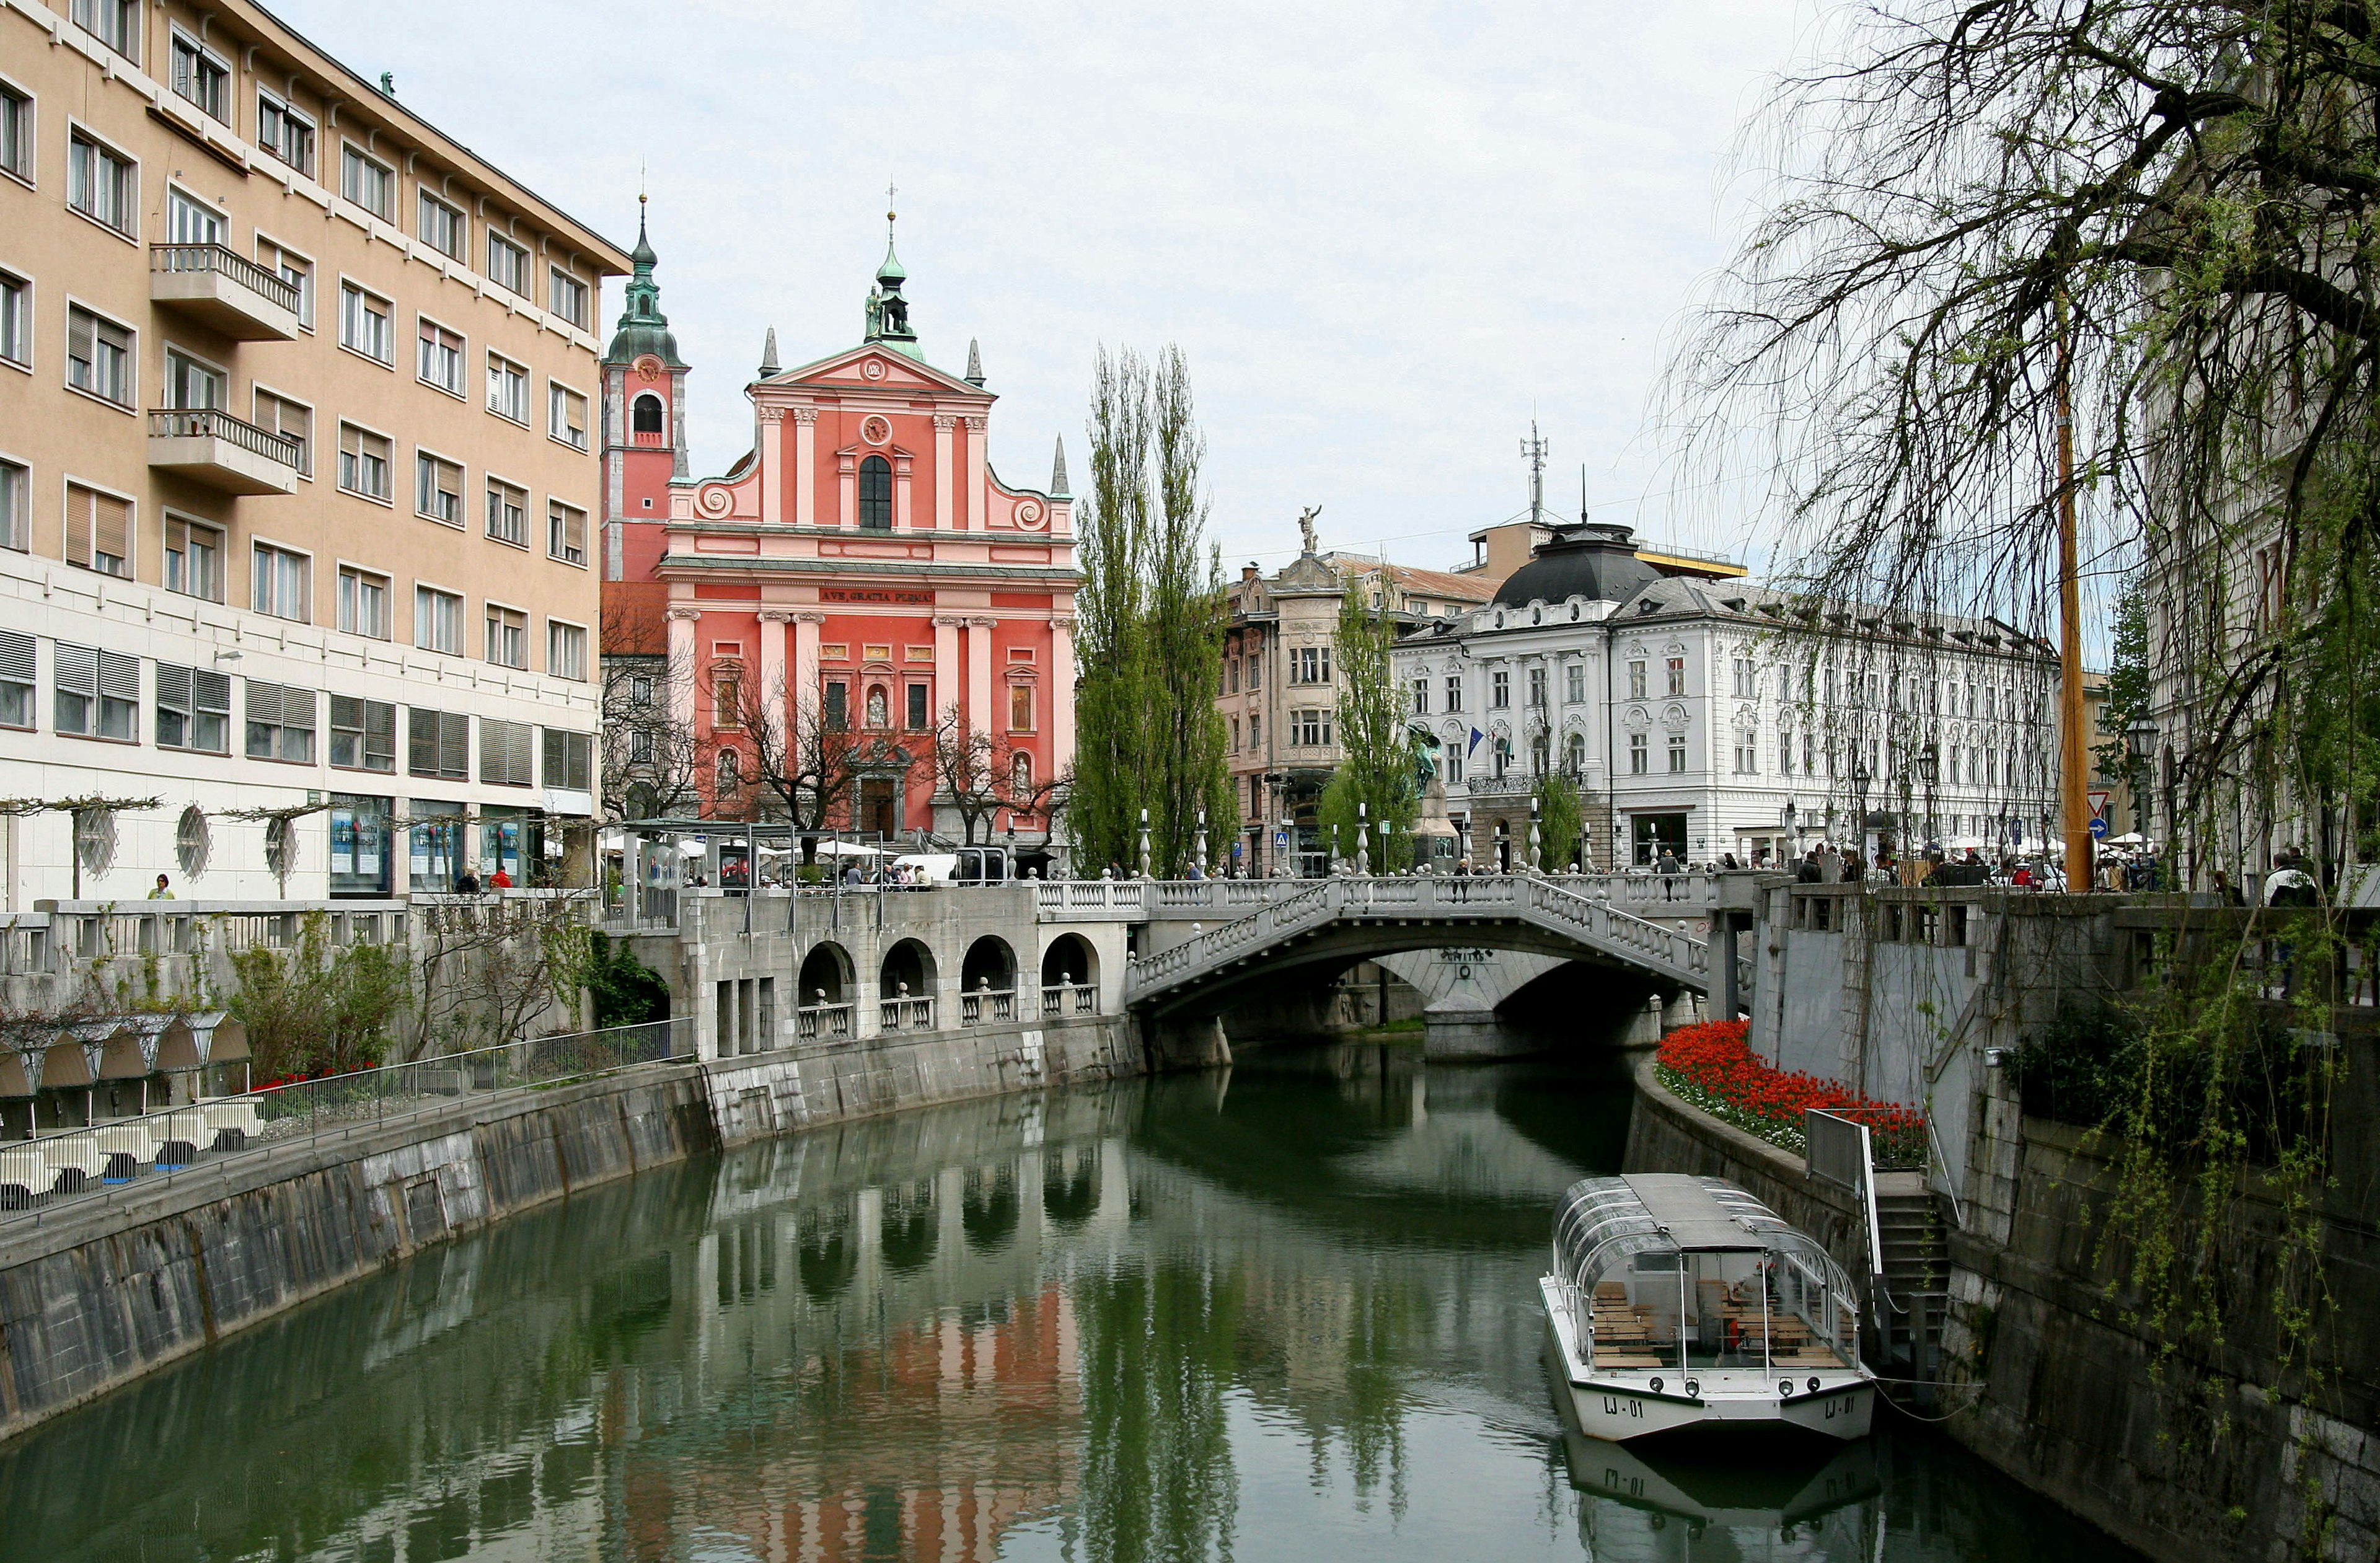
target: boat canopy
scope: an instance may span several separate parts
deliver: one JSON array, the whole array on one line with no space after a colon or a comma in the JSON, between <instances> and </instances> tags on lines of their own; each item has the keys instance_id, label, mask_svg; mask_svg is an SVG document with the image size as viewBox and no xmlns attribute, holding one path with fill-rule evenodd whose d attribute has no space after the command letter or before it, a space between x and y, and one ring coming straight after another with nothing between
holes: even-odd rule
<instances>
[{"instance_id":1,"label":"boat canopy","mask_svg":"<svg viewBox=\"0 0 2380 1563\"><path fill-rule=\"evenodd\" d=\"M1568 1189L1553 1231L1555 1277L1585 1294L1608 1277L1623 1279L1630 1272L1679 1270L1682 1254L1693 1253L1765 1254L1793 1262L1841 1300L1853 1296L1848 1278L1825 1249L1741 1188L1723 1180L1679 1174L1639 1174L1584 1179Z\"/></svg>"}]
</instances>

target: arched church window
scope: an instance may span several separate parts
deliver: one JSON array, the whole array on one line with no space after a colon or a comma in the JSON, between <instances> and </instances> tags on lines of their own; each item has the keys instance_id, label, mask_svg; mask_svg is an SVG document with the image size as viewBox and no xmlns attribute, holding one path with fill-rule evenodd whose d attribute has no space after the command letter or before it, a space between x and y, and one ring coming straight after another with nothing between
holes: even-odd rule
<instances>
[{"instance_id":1,"label":"arched church window","mask_svg":"<svg viewBox=\"0 0 2380 1563\"><path fill-rule=\"evenodd\" d=\"M890 529L892 526L892 467L883 456L870 455L861 463L858 486L859 527L871 529Z\"/></svg>"},{"instance_id":2,"label":"arched church window","mask_svg":"<svg viewBox=\"0 0 2380 1563\"><path fill-rule=\"evenodd\" d=\"M638 435L660 435L663 430L663 413L662 400L656 395L649 393L638 396L632 404L632 431Z\"/></svg>"}]
</instances>

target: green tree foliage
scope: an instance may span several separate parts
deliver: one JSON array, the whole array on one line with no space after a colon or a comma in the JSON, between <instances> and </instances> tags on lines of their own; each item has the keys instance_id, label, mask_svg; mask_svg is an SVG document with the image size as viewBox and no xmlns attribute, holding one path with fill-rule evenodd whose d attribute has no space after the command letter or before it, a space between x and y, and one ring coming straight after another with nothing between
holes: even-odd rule
<instances>
[{"instance_id":1,"label":"green tree foliage","mask_svg":"<svg viewBox=\"0 0 2380 1563\"><path fill-rule=\"evenodd\" d=\"M1342 762L1318 801L1318 820L1326 842L1336 837L1341 855L1354 860L1359 817L1368 827L1368 861L1374 872L1393 872L1411 865L1419 799L1413 750L1390 660L1396 631L1385 605L1378 612L1365 606L1362 593L1351 588L1344 594L1335 639L1339 675L1336 716ZM1391 826L1384 842L1382 832L1383 824Z\"/></svg>"},{"instance_id":2,"label":"green tree foliage","mask_svg":"<svg viewBox=\"0 0 2380 1563\"><path fill-rule=\"evenodd\" d=\"M1579 866L1585 813L1576 783L1550 770L1536 779L1534 793L1545 867L1555 872Z\"/></svg>"},{"instance_id":3,"label":"green tree foliage","mask_svg":"<svg viewBox=\"0 0 2380 1563\"><path fill-rule=\"evenodd\" d=\"M1206 812L1209 843L1231 838L1238 824L1226 763L1225 728L1213 702L1220 680L1224 609L1220 557L1205 540L1206 503L1200 479L1205 443L1197 430L1186 361L1171 347L1153 367L1129 348L1112 357L1102 348L1095 362L1090 431L1092 482L1080 522L1084 588L1078 595L1080 672L1075 699L1077 744L1070 817L1078 861L1088 868L1114 864L1136 872L1141 813L1148 818L1153 871L1162 878L1182 875L1195 853L1200 811Z\"/></svg>"},{"instance_id":4,"label":"green tree foliage","mask_svg":"<svg viewBox=\"0 0 2380 1563\"><path fill-rule=\"evenodd\" d=\"M409 1005L409 974L404 961L391 946L373 944L330 945L326 918L310 914L303 921L298 944L286 951L257 946L234 953L231 963L239 986L227 1001L230 1012L247 1025L255 1079L346 1072L370 1067L389 1056L392 1025Z\"/></svg>"},{"instance_id":5,"label":"green tree foliage","mask_svg":"<svg viewBox=\"0 0 2380 1563\"><path fill-rule=\"evenodd\" d=\"M2151 714L2153 685L2150 659L2150 625L2145 583L2136 578L2128 585L2117 603L2111 629L2112 652L2101 726L2108 735L2094 751L2100 776L2128 777L2131 765L2126 734L2134 721Z\"/></svg>"},{"instance_id":6,"label":"green tree foliage","mask_svg":"<svg viewBox=\"0 0 2380 1563\"><path fill-rule=\"evenodd\" d=\"M586 986L593 998L594 1024L599 1028L638 1024L669 1018L671 1008L669 987L660 975L638 961L625 943L616 943L600 932L589 931Z\"/></svg>"}]
</instances>

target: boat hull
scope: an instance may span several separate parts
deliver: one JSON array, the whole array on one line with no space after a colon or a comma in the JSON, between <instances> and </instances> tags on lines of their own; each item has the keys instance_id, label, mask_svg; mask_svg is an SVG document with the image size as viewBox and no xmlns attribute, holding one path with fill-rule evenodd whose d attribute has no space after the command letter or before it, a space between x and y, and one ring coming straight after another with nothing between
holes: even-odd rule
<instances>
[{"instance_id":1,"label":"boat hull","mask_svg":"<svg viewBox=\"0 0 2380 1563\"><path fill-rule=\"evenodd\" d=\"M1807 1389L1808 1374L1793 1379L1796 1392L1788 1397L1778 1390L1788 1375L1712 1371L1700 1373L1593 1370L1558 1294L1559 1281L1548 1276L1540 1282L1554 1349L1550 1354L1581 1432L1592 1437L1621 1442L1651 1435L1691 1428L1738 1427L1793 1427L1847 1441L1866 1436L1871 1429L1876 1390L1874 1379L1862 1368L1821 1374L1817 1391ZM1650 1383L1657 1375L1664 1382L1658 1391ZM1695 1393L1683 1392L1689 1380L1695 1385Z\"/></svg>"}]
</instances>

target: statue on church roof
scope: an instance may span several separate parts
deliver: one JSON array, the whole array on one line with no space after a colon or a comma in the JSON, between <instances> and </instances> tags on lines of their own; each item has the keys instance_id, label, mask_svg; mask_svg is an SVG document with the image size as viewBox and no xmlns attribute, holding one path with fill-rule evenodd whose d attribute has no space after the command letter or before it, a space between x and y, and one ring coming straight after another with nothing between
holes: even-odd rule
<instances>
[{"instance_id":1,"label":"statue on church roof","mask_svg":"<svg viewBox=\"0 0 2380 1563\"><path fill-rule=\"evenodd\" d=\"M1302 535L1304 554L1310 556L1318 553L1318 543L1315 521L1323 507L1318 504L1305 508L1300 515L1298 523Z\"/></svg>"}]
</instances>

